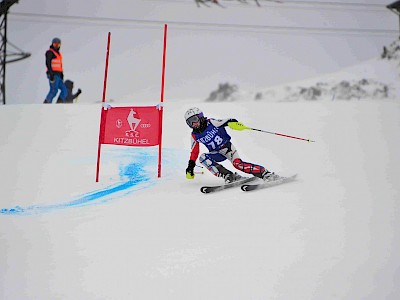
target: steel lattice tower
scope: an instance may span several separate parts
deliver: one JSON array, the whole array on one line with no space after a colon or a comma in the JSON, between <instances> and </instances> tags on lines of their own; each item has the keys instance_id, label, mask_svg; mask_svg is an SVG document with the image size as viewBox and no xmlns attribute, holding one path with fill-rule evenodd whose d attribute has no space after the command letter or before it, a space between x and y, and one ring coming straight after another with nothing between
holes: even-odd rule
<instances>
[{"instance_id":1,"label":"steel lattice tower","mask_svg":"<svg viewBox=\"0 0 400 300\"><path fill-rule=\"evenodd\" d=\"M400 1L397 1L389 5L387 5L388 10L389 9L398 15L399 15L399 30L400 28Z\"/></svg>"},{"instance_id":2,"label":"steel lattice tower","mask_svg":"<svg viewBox=\"0 0 400 300\"><path fill-rule=\"evenodd\" d=\"M7 36L7 16L9 8L14 4L19 2L17 0L3 0L0 4L0 39L1 37L0 44L0 100L5 106L6 102L6 64L12 62L21 60L30 56L30 54L22 52L22 50L17 47L9 42L8 43ZM7 53L7 44L9 44L20 52L16 53ZM7 59L8 56L14 56L10 59Z\"/></svg>"}]
</instances>

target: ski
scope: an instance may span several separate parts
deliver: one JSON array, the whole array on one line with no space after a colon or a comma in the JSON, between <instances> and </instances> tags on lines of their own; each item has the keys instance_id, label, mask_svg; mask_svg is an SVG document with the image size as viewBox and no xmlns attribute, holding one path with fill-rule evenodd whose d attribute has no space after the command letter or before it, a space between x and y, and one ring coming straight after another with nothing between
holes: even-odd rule
<instances>
[{"instance_id":1,"label":"ski","mask_svg":"<svg viewBox=\"0 0 400 300\"><path fill-rule=\"evenodd\" d=\"M257 179L256 177L245 177L233 182L221 185L213 186L204 186L200 188L200 191L203 193L210 193L219 191L234 187L244 185L242 184L247 183L253 181Z\"/></svg>"},{"instance_id":2,"label":"ski","mask_svg":"<svg viewBox=\"0 0 400 300\"><path fill-rule=\"evenodd\" d=\"M280 177L274 180L260 183L252 184L245 184L241 186L241 189L244 191L250 191L258 189L267 188L278 185L294 181L296 178L297 174L294 174L294 175L287 177Z\"/></svg>"}]
</instances>

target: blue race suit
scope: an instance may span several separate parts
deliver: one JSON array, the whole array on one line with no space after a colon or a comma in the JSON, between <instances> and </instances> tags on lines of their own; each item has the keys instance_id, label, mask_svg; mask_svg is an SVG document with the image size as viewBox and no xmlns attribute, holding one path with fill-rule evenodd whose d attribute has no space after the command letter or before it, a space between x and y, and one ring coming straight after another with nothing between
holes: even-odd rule
<instances>
[{"instance_id":1,"label":"blue race suit","mask_svg":"<svg viewBox=\"0 0 400 300\"><path fill-rule=\"evenodd\" d=\"M229 159L235 168L246 173L259 177L261 177L266 168L262 166L242 161L235 147L231 142L231 138L225 128L229 122L236 121L235 119L219 120L211 119L207 119L207 127L201 132L192 131L192 150L190 160L196 160L199 154L199 143L204 144L210 152L201 154L199 158L200 163L206 167L214 176L220 176L219 164L217 163Z\"/></svg>"}]
</instances>

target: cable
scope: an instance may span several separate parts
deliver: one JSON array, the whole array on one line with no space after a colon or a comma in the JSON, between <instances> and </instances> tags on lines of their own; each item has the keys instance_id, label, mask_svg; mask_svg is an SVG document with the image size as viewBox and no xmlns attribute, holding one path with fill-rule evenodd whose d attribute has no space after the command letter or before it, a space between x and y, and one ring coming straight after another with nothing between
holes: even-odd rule
<instances>
[{"instance_id":1,"label":"cable","mask_svg":"<svg viewBox=\"0 0 400 300\"><path fill-rule=\"evenodd\" d=\"M41 22L54 19L59 23L63 20L68 23L79 23L85 25L101 25L130 27L132 26L137 27L139 24L143 29L144 27L155 28L154 25L162 25L166 23L175 26L173 30L192 30L215 31L255 32L289 33L292 34L306 33L311 34L350 35L363 35L398 36L398 30L376 29L331 28L315 27L304 27L261 25L231 24L193 22L179 21L157 20L129 19L98 17L67 16L63 15L38 14L30 13L9 13L9 15L19 18L27 18L31 22Z\"/></svg>"},{"instance_id":2,"label":"cable","mask_svg":"<svg viewBox=\"0 0 400 300\"><path fill-rule=\"evenodd\" d=\"M282 9L280 8L303 9L325 9L342 10L349 11L347 10L370 11L386 11L386 6L382 4L378 4L376 3L372 4L356 3L332 2L312 1L296 1L284 0L280 1L268 0L258 0L257 2L253 2L256 0L238 1L240 0L219 0L220 6L227 8L231 7L254 8L271 7ZM148 1L161 2L165 3L166 1L170 2L193 5L196 0L189 1L185 0L145 0ZM213 7L219 6L211 2L206 2L204 3L198 2L199 7L204 6ZM258 2L261 5L257 5Z\"/></svg>"}]
</instances>

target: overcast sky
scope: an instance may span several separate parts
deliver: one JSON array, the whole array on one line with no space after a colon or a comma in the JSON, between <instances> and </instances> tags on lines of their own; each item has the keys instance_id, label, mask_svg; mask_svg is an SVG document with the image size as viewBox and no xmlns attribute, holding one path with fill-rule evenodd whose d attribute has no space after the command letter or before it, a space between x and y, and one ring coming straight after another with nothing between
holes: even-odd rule
<instances>
[{"instance_id":1,"label":"overcast sky","mask_svg":"<svg viewBox=\"0 0 400 300\"><path fill-rule=\"evenodd\" d=\"M45 75L44 53L48 48L53 37L61 37L65 78L75 82L75 88L79 87L84 91L78 100L83 103L101 101L107 38L108 31L112 33L107 98L122 102L147 101L157 102L160 98L163 27L164 22L168 24L167 57L165 96L166 101L186 99L204 99L221 83L227 82L238 85L242 90L259 89L292 81L316 76L321 73L333 72L350 65L379 56L384 45L388 45L398 37L398 17L384 6L394 1L368 0L341 1L317 1L312 5L305 1L287 1L283 3L276 3L260 0L262 6L258 7L250 0L248 5L243 5L236 1L220 1L224 6L197 7L193 0L152 0L114 1L38 0L33 1L21 0L10 9L8 21L8 40L31 55L29 59L7 65L6 91L8 103L42 103L48 91L48 82Z\"/></svg>"}]
</instances>

